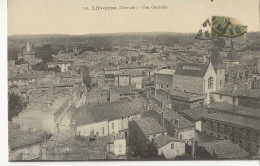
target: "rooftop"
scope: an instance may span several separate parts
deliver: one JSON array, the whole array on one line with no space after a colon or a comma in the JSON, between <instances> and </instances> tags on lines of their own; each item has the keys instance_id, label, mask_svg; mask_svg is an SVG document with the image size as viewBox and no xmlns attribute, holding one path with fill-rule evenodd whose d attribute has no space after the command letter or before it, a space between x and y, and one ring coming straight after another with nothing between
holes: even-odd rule
<instances>
[{"instance_id":1,"label":"rooftop","mask_svg":"<svg viewBox=\"0 0 260 166\"><path fill-rule=\"evenodd\" d=\"M248 158L251 155L247 152L237 144L233 144L230 140L212 140L214 141L204 143L200 143L199 146L201 146L205 148L210 154L216 153L217 154L217 158L228 159Z\"/></svg>"},{"instance_id":2,"label":"rooftop","mask_svg":"<svg viewBox=\"0 0 260 166\"><path fill-rule=\"evenodd\" d=\"M114 102L110 102L102 103L85 105L74 109L72 119L75 120L75 125L79 126L81 125L104 121L117 119L120 118L127 117L131 115L137 114L141 112L141 108L135 107L132 102L122 101L112 101Z\"/></svg>"},{"instance_id":3,"label":"rooftop","mask_svg":"<svg viewBox=\"0 0 260 166\"><path fill-rule=\"evenodd\" d=\"M183 111L184 114L194 120L199 120L204 118L214 120L232 124L249 128L257 130L260 130L260 125L259 127L260 121L259 119L257 119L249 118L236 115L234 115L226 113L212 109L204 107L203 108L199 107L197 107L195 108L187 109Z\"/></svg>"},{"instance_id":4,"label":"rooftop","mask_svg":"<svg viewBox=\"0 0 260 166\"><path fill-rule=\"evenodd\" d=\"M174 75L175 71L176 70L168 69L163 69L154 73L157 74L163 74L170 75Z\"/></svg>"},{"instance_id":5,"label":"rooftop","mask_svg":"<svg viewBox=\"0 0 260 166\"><path fill-rule=\"evenodd\" d=\"M213 103L210 107L211 109L215 109L221 111L223 111L230 114L238 115L246 117L255 118L256 118L260 119L260 109L258 109L251 107L247 107L239 105L236 105L230 104L224 101L225 102L219 102Z\"/></svg>"},{"instance_id":6,"label":"rooftop","mask_svg":"<svg viewBox=\"0 0 260 166\"><path fill-rule=\"evenodd\" d=\"M137 124L141 129L145 135L148 135L160 133L167 132L167 130L162 127L154 118L146 117L147 118L142 118L136 121Z\"/></svg>"},{"instance_id":7,"label":"rooftop","mask_svg":"<svg viewBox=\"0 0 260 166\"><path fill-rule=\"evenodd\" d=\"M8 139L9 145L11 149L16 148L18 148L31 145L32 144L40 142L45 136L45 133L41 131L31 132L21 131L18 125L14 123L9 121L8 124Z\"/></svg>"},{"instance_id":8,"label":"rooftop","mask_svg":"<svg viewBox=\"0 0 260 166\"><path fill-rule=\"evenodd\" d=\"M179 75L195 77L204 77L204 75L205 75L208 68L209 64L191 63L179 63L176 68L175 73L175 75Z\"/></svg>"},{"instance_id":9,"label":"rooftop","mask_svg":"<svg viewBox=\"0 0 260 166\"><path fill-rule=\"evenodd\" d=\"M192 127L194 126L194 123L190 121L178 113L168 108L164 108L156 106L153 109L159 114L164 113L164 118L168 120L170 123L174 119L179 121L179 128L182 129Z\"/></svg>"},{"instance_id":10,"label":"rooftop","mask_svg":"<svg viewBox=\"0 0 260 166\"><path fill-rule=\"evenodd\" d=\"M120 94L133 94L133 91L137 90L135 86L133 85L127 85L125 86L112 86L111 85L110 90L112 90Z\"/></svg>"},{"instance_id":11,"label":"rooftop","mask_svg":"<svg viewBox=\"0 0 260 166\"><path fill-rule=\"evenodd\" d=\"M195 93L187 92L189 91L184 91L177 89L176 89L172 87L170 87L162 89L167 92L169 92L169 93L171 96L171 98L176 98L186 100L192 101L202 99L204 98L204 95Z\"/></svg>"},{"instance_id":12,"label":"rooftop","mask_svg":"<svg viewBox=\"0 0 260 166\"><path fill-rule=\"evenodd\" d=\"M246 97L255 98L259 99L260 97L260 89L242 89L236 88L238 89L232 90L235 88L231 87L227 87L222 90L220 90L212 93L226 96L242 97Z\"/></svg>"},{"instance_id":13,"label":"rooftop","mask_svg":"<svg viewBox=\"0 0 260 166\"><path fill-rule=\"evenodd\" d=\"M172 137L168 135L162 135L154 138L154 142L156 143L157 148L160 148L172 142L181 142L181 141Z\"/></svg>"}]
</instances>

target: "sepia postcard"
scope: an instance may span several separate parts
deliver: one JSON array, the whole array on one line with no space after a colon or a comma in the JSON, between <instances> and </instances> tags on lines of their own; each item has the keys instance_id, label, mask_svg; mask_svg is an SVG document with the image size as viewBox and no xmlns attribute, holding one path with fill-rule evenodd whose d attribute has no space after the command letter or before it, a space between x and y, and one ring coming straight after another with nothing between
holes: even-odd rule
<instances>
[{"instance_id":1,"label":"sepia postcard","mask_svg":"<svg viewBox=\"0 0 260 166\"><path fill-rule=\"evenodd\" d=\"M33 161L123 161L152 161L221 160L260 160L260 154L260 0L255 0L7 0L7 24L8 118L8 157L10 162Z\"/></svg>"}]
</instances>

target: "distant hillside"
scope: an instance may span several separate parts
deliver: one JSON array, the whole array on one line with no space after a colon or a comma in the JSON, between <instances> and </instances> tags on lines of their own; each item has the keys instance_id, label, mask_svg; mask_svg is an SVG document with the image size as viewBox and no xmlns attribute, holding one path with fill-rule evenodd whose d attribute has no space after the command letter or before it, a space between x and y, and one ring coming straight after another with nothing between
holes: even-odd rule
<instances>
[{"instance_id":1,"label":"distant hillside","mask_svg":"<svg viewBox=\"0 0 260 166\"><path fill-rule=\"evenodd\" d=\"M150 33L127 33L105 34L101 34L79 35L53 34L45 35L14 35L8 36L8 43L9 47L14 48L19 48L23 47L26 42L28 41L34 45L34 46L38 46L47 44L51 44L52 46L61 47L68 47L77 45L81 45L96 46L96 45L103 46L126 46L145 45L149 44L156 45L164 45L169 46L173 44L177 44L177 43L185 45L191 44L195 41L195 37L194 39L195 34L189 34L158 32L154 32Z\"/></svg>"}]
</instances>

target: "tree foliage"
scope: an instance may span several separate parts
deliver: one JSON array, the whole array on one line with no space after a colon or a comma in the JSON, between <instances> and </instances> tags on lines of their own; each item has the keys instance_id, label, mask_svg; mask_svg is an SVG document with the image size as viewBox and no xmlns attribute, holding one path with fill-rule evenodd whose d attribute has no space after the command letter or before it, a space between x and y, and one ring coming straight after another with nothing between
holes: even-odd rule
<instances>
[{"instance_id":1,"label":"tree foliage","mask_svg":"<svg viewBox=\"0 0 260 166\"><path fill-rule=\"evenodd\" d=\"M15 64L17 65L29 63L22 58L18 59L20 60L15 60Z\"/></svg>"},{"instance_id":2,"label":"tree foliage","mask_svg":"<svg viewBox=\"0 0 260 166\"><path fill-rule=\"evenodd\" d=\"M53 60L52 54L53 55L54 55L58 53L58 50L54 49L53 50L50 44L46 44L48 45L42 45L44 46L35 48L35 57L37 58L41 58L43 62L52 62Z\"/></svg>"},{"instance_id":3,"label":"tree foliage","mask_svg":"<svg viewBox=\"0 0 260 166\"><path fill-rule=\"evenodd\" d=\"M8 61L13 60L17 61L18 59L18 55L17 57L18 51L15 49L8 49Z\"/></svg>"},{"instance_id":4,"label":"tree foliage","mask_svg":"<svg viewBox=\"0 0 260 166\"><path fill-rule=\"evenodd\" d=\"M24 106L21 100L21 97L16 94L12 93L11 92L8 96L8 120L11 121L13 117L18 116L18 113L22 111Z\"/></svg>"},{"instance_id":5,"label":"tree foliage","mask_svg":"<svg viewBox=\"0 0 260 166\"><path fill-rule=\"evenodd\" d=\"M41 71L46 71L47 70L47 66L46 62L39 62L39 63L32 65L32 70Z\"/></svg>"}]
</instances>

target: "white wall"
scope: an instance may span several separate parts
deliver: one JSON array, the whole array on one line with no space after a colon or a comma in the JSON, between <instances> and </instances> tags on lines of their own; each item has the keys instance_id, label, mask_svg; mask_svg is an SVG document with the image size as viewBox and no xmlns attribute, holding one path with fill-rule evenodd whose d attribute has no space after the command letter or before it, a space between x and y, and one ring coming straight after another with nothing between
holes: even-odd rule
<instances>
[{"instance_id":1,"label":"white wall","mask_svg":"<svg viewBox=\"0 0 260 166\"><path fill-rule=\"evenodd\" d=\"M51 113L46 112L42 111L31 111L27 112L23 112L19 114L19 116L13 118L12 121L20 125L20 129L23 131L27 131L32 130L30 131L42 130L47 132L48 133L54 134L55 125L54 122L54 115Z\"/></svg>"},{"instance_id":2,"label":"white wall","mask_svg":"<svg viewBox=\"0 0 260 166\"><path fill-rule=\"evenodd\" d=\"M204 84L203 82L204 88L204 92L206 93L206 97L204 101L206 103L204 104L209 104L210 102L210 92L215 92L217 88L216 83L217 85L217 77L214 69L211 63L210 63L208 67L207 71L204 77ZM208 88L208 79L211 77L213 77L213 88L211 89Z\"/></svg>"},{"instance_id":3,"label":"white wall","mask_svg":"<svg viewBox=\"0 0 260 166\"><path fill-rule=\"evenodd\" d=\"M184 142L171 142L162 147L158 149L158 154L161 155L163 153L167 160L168 159L172 159L179 155L181 155L185 154L185 144ZM172 150L171 145L172 143L174 144L174 148Z\"/></svg>"},{"instance_id":4,"label":"white wall","mask_svg":"<svg viewBox=\"0 0 260 166\"><path fill-rule=\"evenodd\" d=\"M187 140L191 139L195 137L195 129L194 128L190 128L192 129L180 130L178 134L178 135L179 140L182 135L182 138L180 139Z\"/></svg>"},{"instance_id":5,"label":"white wall","mask_svg":"<svg viewBox=\"0 0 260 166\"><path fill-rule=\"evenodd\" d=\"M135 114L137 115L132 115L128 117L130 118L121 118L109 121L105 121L89 124L84 125L80 126L77 127L77 134L81 133L82 136L90 136L90 130L91 132L94 128L94 134L95 136L97 131L99 132L99 136L103 136L112 135L113 131L116 137L116 134L121 130L129 129L128 128L128 121L132 121L132 119L136 120L141 118L141 115L139 114ZM103 126L105 130L104 135L102 133L102 128ZM114 128L112 128L112 126L114 123Z\"/></svg>"},{"instance_id":6,"label":"white wall","mask_svg":"<svg viewBox=\"0 0 260 166\"><path fill-rule=\"evenodd\" d=\"M233 104L233 97L229 96L224 96L223 94L221 99L220 96L222 95L217 94L213 94L213 98L215 102L223 102L224 101L228 103L229 104ZM238 105L238 98L236 97L235 101L235 105Z\"/></svg>"},{"instance_id":7,"label":"white wall","mask_svg":"<svg viewBox=\"0 0 260 166\"><path fill-rule=\"evenodd\" d=\"M201 120L195 122L195 126L196 130L201 131L202 131L202 129Z\"/></svg>"},{"instance_id":8,"label":"white wall","mask_svg":"<svg viewBox=\"0 0 260 166\"><path fill-rule=\"evenodd\" d=\"M94 130L94 134L95 136L97 132L99 132L99 136L107 136L108 134L108 121L101 121L103 122L99 122L85 125L79 126L77 128L77 133L79 136L79 131L81 136L90 136L90 132L93 130ZM104 128L104 134L102 133L103 131L103 126Z\"/></svg>"},{"instance_id":9,"label":"white wall","mask_svg":"<svg viewBox=\"0 0 260 166\"><path fill-rule=\"evenodd\" d=\"M125 155L126 153L126 139L118 139L120 140L115 140L114 143L114 153L116 156L119 155Z\"/></svg>"},{"instance_id":10,"label":"white wall","mask_svg":"<svg viewBox=\"0 0 260 166\"><path fill-rule=\"evenodd\" d=\"M142 87L142 81L143 77L130 77L131 83L131 85L136 85L134 86L138 89L141 89Z\"/></svg>"}]
</instances>

